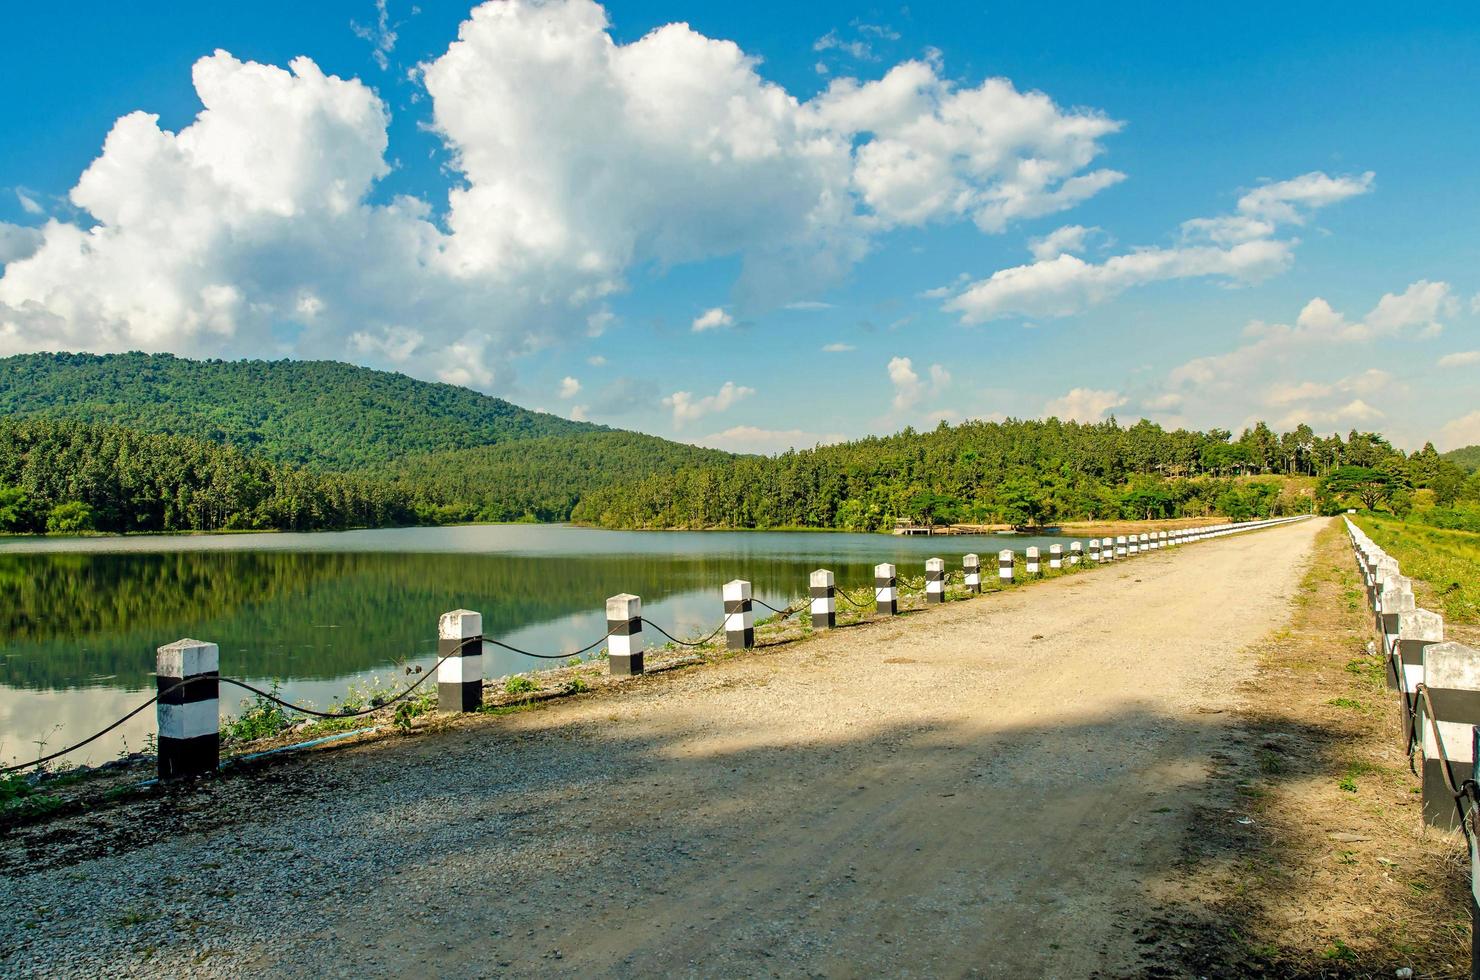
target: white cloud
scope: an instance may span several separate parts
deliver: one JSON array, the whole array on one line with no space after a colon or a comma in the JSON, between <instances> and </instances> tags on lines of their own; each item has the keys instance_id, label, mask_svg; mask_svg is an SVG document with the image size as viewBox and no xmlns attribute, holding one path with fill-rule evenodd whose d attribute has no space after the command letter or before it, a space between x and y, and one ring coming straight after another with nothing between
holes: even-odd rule
<instances>
[{"instance_id":1,"label":"white cloud","mask_svg":"<svg viewBox=\"0 0 1480 980\"><path fill-rule=\"evenodd\" d=\"M821 348L823 352L835 353L848 352L856 350L854 345L841 342L833 342L825 345Z\"/></svg>"},{"instance_id":2,"label":"white cloud","mask_svg":"<svg viewBox=\"0 0 1480 980\"><path fill-rule=\"evenodd\" d=\"M887 373L895 392L892 405L895 412L903 412L916 406L929 394L938 393L952 381L949 371L939 364L932 364L928 371L930 382L926 384L914 369L911 358L895 356L888 362Z\"/></svg>"},{"instance_id":3,"label":"white cloud","mask_svg":"<svg viewBox=\"0 0 1480 980\"><path fill-rule=\"evenodd\" d=\"M695 399L692 393L687 391L679 391L662 398L662 404L672 411L675 427L682 427L685 423L696 420L710 414L725 411L739 401L755 393L754 389L726 381L716 394Z\"/></svg>"},{"instance_id":4,"label":"white cloud","mask_svg":"<svg viewBox=\"0 0 1480 980\"><path fill-rule=\"evenodd\" d=\"M731 314L721 307L717 307L706 310L692 321L691 328L693 332L700 332L713 329L725 328L733 325L735 321Z\"/></svg>"},{"instance_id":5,"label":"white cloud","mask_svg":"<svg viewBox=\"0 0 1480 980\"><path fill-rule=\"evenodd\" d=\"M1440 357L1437 363L1441 367L1455 367L1466 366L1480 363L1480 350L1473 350L1451 353Z\"/></svg>"},{"instance_id":6,"label":"white cloud","mask_svg":"<svg viewBox=\"0 0 1480 980\"><path fill-rule=\"evenodd\" d=\"M86 221L48 221L34 254L9 260L0 276L0 354L31 350L167 350L188 355L329 357L351 350L413 374L506 389L518 357L544 346L603 333L614 320L603 301L625 287L627 270L737 257L739 303L758 305L800 300L844 276L879 232L895 225L966 219L993 233L1015 220L1062 210L1120 179L1115 171L1088 169L1119 124L1092 110L1062 109L1041 92L1020 92L1004 78L964 87L944 78L938 57L902 63L874 82L836 78L820 96L804 101L758 75L758 61L735 45L671 23L626 44L611 38L604 9L586 0L510 0L476 6L445 53L418 69L454 174L444 210L408 196L370 204L388 170L388 108L364 82L327 75L307 57L294 59L287 70L215 53L196 62L191 75L203 108L190 124L173 133L144 111L121 117L69 196ZM377 53L391 51L393 26L382 5L370 34ZM305 294L321 303L308 312L298 306Z\"/></svg>"},{"instance_id":7,"label":"white cloud","mask_svg":"<svg viewBox=\"0 0 1480 980\"><path fill-rule=\"evenodd\" d=\"M838 50L858 60L875 60L870 47L866 42L859 40L845 41L840 38L834 29L815 41L813 45L813 51L820 52L831 50Z\"/></svg>"},{"instance_id":8,"label":"white cloud","mask_svg":"<svg viewBox=\"0 0 1480 980\"><path fill-rule=\"evenodd\" d=\"M389 67L389 55L393 50L399 36L390 24L386 0L375 0L376 20L373 25L362 25L352 20L351 29L355 36L370 43L372 47L372 56L381 71Z\"/></svg>"},{"instance_id":9,"label":"white cloud","mask_svg":"<svg viewBox=\"0 0 1480 980\"><path fill-rule=\"evenodd\" d=\"M608 362L604 355L592 355L585 359L588 365L595 367L602 367Z\"/></svg>"},{"instance_id":10,"label":"white cloud","mask_svg":"<svg viewBox=\"0 0 1480 980\"><path fill-rule=\"evenodd\" d=\"M1050 261L1065 253L1078 253L1084 250L1087 236L1093 232L1099 232L1099 228L1090 228L1080 225L1067 225L1059 228L1042 237L1030 239L1029 247L1036 261Z\"/></svg>"},{"instance_id":11,"label":"white cloud","mask_svg":"<svg viewBox=\"0 0 1480 980\"><path fill-rule=\"evenodd\" d=\"M583 405L573 405L570 410L569 416L571 420L581 422L589 421L589 406Z\"/></svg>"},{"instance_id":12,"label":"white cloud","mask_svg":"<svg viewBox=\"0 0 1480 980\"><path fill-rule=\"evenodd\" d=\"M960 314L964 323L976 323L1011 316L1069 316L1106 301L1135 286L1173 279L1214 277L1232 283L1253 283L1282 271L1290 265L1297 239L1273 237L1280 224L1303 224L1310 211L1367 191L1372 185L1372 173L1354 177L1331 177L1323 173L1312 173L1287 181L1265 185L1241 197L1236 215L1186 221L1182 226L1182 241L1171 247L1142 247L1095 264L1068 253L1049 237L1032 244L1038 260L1031 264L1003 269L960 290L943 308Z\"/></svg>"},{"instance_id":13,"label":"white cloud","mask_svg":"<svg viewBox=\"0 0 1480 980\"><path fill-rule=\"evenodd\" d=\"M1384 341L1402 345L1443 331L1439 318L1459 308L1447 283L1419 280L1401 292L1383 295L1366 315L1352 320L1319 297L1306 303L1292 324L1253 321L1244 330L1244 343L1223 353L1193 358L1170 369L1162 386L1140 400L1143 407L1163 411L1177 410L1179 423L1233 427L1262 419L1287 430L1303 422L1328 428L1368 425L1412 401L1406 385L1385 368L1354 369L1353 362Z\"/></svg>"},{"instance_id":14,"label":"white cloud","mask_svg":"<svg viewBox=\"0 0 1480 980\"><path fill-rule=\"evenodd\" d=\"M0 222L0 269L10 263L26 259L35 253L43 245L44 237L40 230L4 222Z\"/></svg>"},{"instance_id":15,"label":"white cloud","mask_svg":"<svg viewBox=\"0 0 1480 980\"><path fill-rule=\"evenodd\" d=\"M820 311L833 308L833 304L820 301L797 301L785 304L786 309L794 311Z\"/></svg>"},{"instance_id":16,"label":"white cloud","mask_svg":"<svg viewBox=\"0 0 1480 980\"><path fill-rule=\"evenodd\" d=\"M818 433L798 429L784 430L770 430L753 426L741 425L700 438L695 442L699 445L740 453L775 454L791 449L809 448L818 445L826 445L843 441L845 437L839 433Z\"/></svg>"},{"instance_id":17,"label":"white cloud","mask_svg":"<svg viewBox=\"0 0 1480 980\"><path fill-rule=\"evenodd\" d=\"M1123 180L1124 174L1108 169L1084 171L1103 150L1099 140L1118 131L1122 124L1092 110L1062 110L1041 92L1020 93L1009 80L994 77L973 88L959 88L939 76L937 61L933 60L902 62L876 81L837 79L809 106L823 127L842 132L870 132L874 137L857 149L853 180L876 217L890 224L918 225L945 218L969 217L985 232L1001 232L1009 222L1062 211Z\"/></svg>"},{"instance_id":18,"label":"white cloud","mask_svg":"<svg viewBox=\"0 0 1480 980\"><path fill-rule=\"evenodd\" d=\"M565 376L559 384L558 394L561 399L570 399L575 397L583 389L579 380L571 376Z\"/></svg>"},{"instance_id":19,"label":"white cloud","mask_svg":"<svg viewBox=\"0 0 1480 980\"><path fill-rule=\"evenodd\" d=\"M1116 391L1075 387L1061 397L1048 401L1044 408L1045 415L1055 417L1061 420L1088 423L1100 422L1114 409L1127 403L1127 397Z\"/></svg>"},{"instance_id":20,"label":"white cloud","mask_svg":"<svg viewBox=\"0 0 1480 980\"><path fill-rule=\"evenodd\" d=\"M20 189L16 189L15 192L18 202L23 211L29 215L38 216L44 214L44 208L32 197Z\"/></svg>"},{"instance_id":21,"label":"white cloud","mask_svg":"<svg viewBox=\"0 0 1480 980\"><path fill-rule=\"evenodd\" d=\"M1438 447L1444 451L1480 444L1480 409L1446 422L1441 429Z\"/></svg>"}]
</instances>

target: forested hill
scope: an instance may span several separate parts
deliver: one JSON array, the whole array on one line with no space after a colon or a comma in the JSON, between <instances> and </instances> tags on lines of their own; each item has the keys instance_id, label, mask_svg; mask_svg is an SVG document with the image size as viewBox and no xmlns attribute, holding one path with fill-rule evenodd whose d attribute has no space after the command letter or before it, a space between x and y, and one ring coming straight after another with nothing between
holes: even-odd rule
<instances>
[{"instance_id":1,"label":"forested hill","mask_svg":"<svg viewBox=\"0 0 1480 980\"><path fill-rule=\"evenodd\" d=\"M973 422L816 448L770 458L748 457L654 474L633 485L592 490L575 506L574 520L610 527L819 527L866 531L887 529L898 519L927 523L1001 523L1031 525L1083 518L1145 518L1218 514L1239 518L1310 509L1313 503L1330 510L1357 495L1365 505L1411 506L1414 489L1427 489L1440 506L1480 497L1480 481L1439 457L1431 445L1406 456L1374 432L1318 437L1308 425L1278 434L1261 422L1234 439L1229 431L1169 431L1144 420L1126 429L1115 422L1080 424L1049 419L1040 421Z\"/></svg>"},{"instance_id":2,"label":"forested hill","mask_svg":"<svg viewBox=\"0 0 1480 980\"><path fill-rule=\"evenodd\" d=\"M1480 445L1471 445L1444 453L1442 457L1469 472L1480 471Z\"/></svg>"},{"instance_id":3,"label":"forested hill","mask_svg":"<svg viewBox=\"0 0 1480 980\"><path fill-rule=\"evenodd\" d=\"M224 444L277 461L324 470L375 470L403 457L530 439L610 430L537 412L454 385L424 382L400 375L330 361L195 361L164 354L129 353L116 355L30 354L0 359L0 415L104 422L146 433L175 435Z\"/></svg>"}]
</instances>

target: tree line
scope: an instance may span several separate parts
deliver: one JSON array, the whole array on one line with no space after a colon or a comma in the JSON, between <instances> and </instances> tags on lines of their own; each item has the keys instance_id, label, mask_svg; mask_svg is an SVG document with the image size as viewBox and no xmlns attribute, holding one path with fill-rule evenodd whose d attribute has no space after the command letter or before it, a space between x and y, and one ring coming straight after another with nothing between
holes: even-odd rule
<instances>
[{"instance_id":1,"label":"tree line","mask_svg":"<svg viewBox=\"0 0 1480 980\"><path fill-rule=\"evenodd\" d=\"M387 482L362 476L319 472L271 462L224 445L184 437L148 434L117 426L48 419L0 419L0 531L66 533L87 532L159 532L193 530L319 530L421 523L428 519L424 506L406 491Z\"/></svg>"},{"instance_id":2,"label":"tree line","mask_svg":"<svg viewBox=\"0 0 1480 980\"><path fill-rule=\"evenodd\" d=\"M763 457L751 457L651 474L636 483L588 492L572 512L576 521L607 527L697 528L712 527L760 528L811 527L878 532L900 521L929 524L970 523L1038 526L1071 519L1143 519L1220 514L1239 519L1338 507L1347 493L1329 479L1345 466L1391 474L1396 485L1442 489L1452 500L1466 483L1462 469L1440 458L1430 445L1409 459L1376 432L1318 437L1307 425L1279 435L1261 422L1234 439L1228 430L1170 431L1146 420L1124 428L1114 419L1089 425L1050 419L944 424L925 434L907 428L898 434ZM1272 479L1279 476L1317 477L1303 481Z\"/></svg>"}]
</instances>

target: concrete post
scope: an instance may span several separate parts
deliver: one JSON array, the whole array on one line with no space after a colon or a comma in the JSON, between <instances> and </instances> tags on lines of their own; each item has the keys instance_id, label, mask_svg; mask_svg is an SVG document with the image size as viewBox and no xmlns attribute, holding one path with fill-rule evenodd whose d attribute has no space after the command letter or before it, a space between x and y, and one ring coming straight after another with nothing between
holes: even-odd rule
<instances>
[{"instance_id":1,"label":"concrete post","mask_svg":"<svg viewBox=\"0 0 1480 980\"><path fill-rule=\"evenodd\" d=\"M977 554L973 553L963 556L963 574L965 589L970 594L981 594L980 558Z\"/></svg>"},{"instance_id":2,"label":"concrete post","mask_svg":"<svg viewBox=\"0 0 1480 980\"><path fill-rule=\"evenodd\" d=\"M1069 564L1072 566L1080 564L1083 556L1083 544L1079 541L1075 541L1070 544Z\"/></svg>"},{"instance_id":3,"label":"concrete post","mask_svg":"<svg viewBox=\"0 0 1480 980\"><path fill-rule=\"evenodd\" d=\"M1396 635L1387 656L1387 671L1389 688L1398 690L1403 696L1402 707L1405 723L1410 715L1412 698L1419 684L1425 682L1423 654L1427 647L1444 641L1444 629L1442 616L1429 610L1417 608L1401 615Z\"/></svg>"},{"instance_id":4,"label":"concrete post","mask_svg":"<svg viewBox=\"0 0 1480 980\"><path fill-rule=\"evenodd\" d=\"M218 645L186 638L157 649L157 773L161 781L190 777L215 771L219 762L219 650Z\"/></svg>"},{"instance_id":5,"label":"concrete post","mask_svg":"<svg viewBox=\"0 0 1480 980\"><path fill-rule=\"evenodd\" d=\"M882 563L875 566L875 584L876 612L883 616L893 616L898 612L896 567L892 564Z\"/></svg>"},{"instance_id":6,"label":"concrete post","mask_svg":"<svg viewBox=\"0 0 1480 980\"><path fill-rule=\"evenodd\" d=\"M1446 785L1438 740L1442 738L1444 754L1447 758L1453 783L1458 787L1474 768L1472 726L1480 723L1480 652L1457 642L1443 642L1427 646L1422 653L1424 684L1437 726L1432 724L1420 702L1423 755L1422 797L1425 821L1430 825L1449 830L1457 829L1458 824L1453 796Z\"/></svg>"},{"instance_id":7,"label":"concrete post","mask_svg":"<svg viewBox=\"0 0 1480 980\"><path fill-rule=\"evenodd\" d=\"M1014 579L1014 552L1010 549L1004 549L999 552L999 583L1011 584Z\"/></svg>"},{"instance_id":8,"label":"concrete post","mask_svg":"<svg viewBox=\"0 0 1480 980\"><path fill-rule=\"evenodd\" d=\"M1090 562L1097 564L1101 561L1101 547L1099 538L1091 538L1089 544L1089 552L1088 557Z\"/></svg>"},{"instance_id":9,"label":"concrete post","mask_svg":"<svg viewBox=\"0 0 1480 980\"><path fill-rule=\"evenodd\" d=\"M483 636L480 613L467 610L454 610L440 616L438 630L438 650L439 664L437 670L438 707L440 711L459 712L477 711L482 705L482 658Z\"/></svg>"},{"instance_id":10,"label":"concrete post","mask_svg":"<svg viewBox=\"0 0 1480 980\"><path fill-rule=\"evenodd\" d=\"M944 602L944 590L945 564L942 558L929 558L926 563L925 577L926 581L926 591L925 600L927 604L939 604Z\"/></svg>"},{"instance_id":11,"label":"concrete post","mask_svg":"<svg viewBox=\"0 0 1480 980\"><path fill-rule=\"evenodd\" d=\"M606 613L609 635L608 639L609 671L612 676L635 676L644 673L644 656L645 644L640 597L624 593L609 598L606 602Z\"/></svg>"},{"instance_id":12,"label":"concrete post","mask_svg":"<svg viewBox=\"0 0 1480 980\"><path fill-rule=\"evenodd\" d=\"M1163 549L1169 546L1169 535L1167 531L1160 531L1158 534L1158 542L1157 546L1159 549Z\"/></svg>"},{"instance_id":13,"label":"concrete post","mask_svg":"<svg viewBox=\"0 0 1480 980\"><path fill-rule=\"evenodd\" d=\"M1025 568L1027 576L1031 578L1040 576L1042 573L1042 568L1040 560L1040 550L1035 546L1030 546L1026 549Z\"/></svg>"},{"instance_id":14,"label":"concrete post","mask_svg":"<svg viewBox=\"0 0 1480 980\"><path fill-rule=\"evenodd\" d=\"M835 577L833 571L820 569L811 573L809 582L810 592L810 611L813 629L829 629L836 627Z\"/></svg>"},{"instance_id":15,"label":"concrete post","mask_svg":"<svg viewBox=\"0 0 1480 980\"><path fill-rule=\"evenodd\" d=\"M752 596L752 583L742 580L734 580L722 586L722 591L727 649L733 650L753 648L754 644L754 632Z\"/></svg>"},{"instance_id":16,"label":"concrete post","mask_svg":"<svg viewBox=\"0 0 1480 980\"><path fill-rule=\"evenodd\" d=\"M1114 555L1117 560L1127 557L1128 551L1127 538L1123 534L1115 537Z\"/></svg>"},{"instance_id":17,"label":"concrete post","mask_svg":"<svg viewBox=\"0 0 1480 980\"><path fill-rule=\"evenodd\" d=\"M1049 546L1049 570L1061 570L1063 566L1063 550L1062 545L1056 543Z\"/></svg>"},{"instance_id":18,"label":"concrete post","mask_svg":"<svg viewBox=\"0 0 1480 980\"><path fill-rule=\"evenodd\" d=\"M1144 532L1139 535L1140 541L1140 551L1145 552L1152 549L1151 540L1151 535Z\"/></svg>"},{"instance_id":19,"label":"concrete post","mask_svg":"<svg viewBox=\"0 0 1480 980\"><path fill-rule=\"evenodd\" d=\"M1101 540L1101 557L1103 561L1110 562L1116 560L1115 543L1113 538L1107 536Z\"/></svg>"}]
</instances>

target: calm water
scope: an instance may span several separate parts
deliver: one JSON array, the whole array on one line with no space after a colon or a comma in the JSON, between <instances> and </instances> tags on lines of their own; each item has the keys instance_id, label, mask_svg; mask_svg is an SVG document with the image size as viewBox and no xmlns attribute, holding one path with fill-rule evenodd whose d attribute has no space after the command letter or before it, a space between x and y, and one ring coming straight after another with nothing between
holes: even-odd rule
<instances>
[{"instance_id":1,"label":"calm water","mask_svg":"<svg viewBox=\"0 0 1480 980\"><path fill-rule=\"evenodd\" d=\"M875 562L894 561L901 576L920 576L925 558L939 555L955 570L963 553L977 552L988 575L996 550L1063 540L1020 536L936 538L793 532L615 532L559 526L499 525L322 533L169 537L0 540L0 761L34 759L42 742L53 749L90 734L153 695L156 647L187 636L220 644L222 674L262 684L280 683L286 697L325 706L353 682L378 677L400 684L404 664L433 664L438 616L458 607L481 611L486 635L538 652L555 653L580 648L605 633L604 599L625 590L642 596L645 616L679 636L713 629L721 619L720 585L736 577L752 580L756 597L780 608L805 594L810 570L831 567L843 588L869 587ZM73 756L75 762L103 762L125 748L138 750L155 727L151 708L115 733ZM492 677L549 665L487 646L484 675ZM223 712L238 712L238 690L223 686Z\"/></svg>"}]
</instances>

